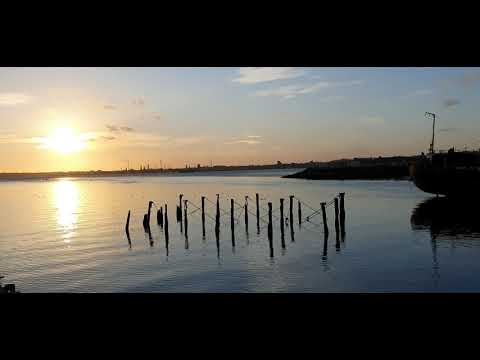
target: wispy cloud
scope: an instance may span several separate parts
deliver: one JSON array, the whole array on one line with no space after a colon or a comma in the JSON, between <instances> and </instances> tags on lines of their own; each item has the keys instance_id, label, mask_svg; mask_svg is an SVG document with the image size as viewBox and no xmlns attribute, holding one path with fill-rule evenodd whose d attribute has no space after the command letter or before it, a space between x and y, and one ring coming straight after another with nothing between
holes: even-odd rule
<instances>
[{"instance_id":1,"label":"wispy cloud","mask_svg":"<svg viewBox=\"0 0 480 360\"><path fill-rule=\"evenodd\" d=\"M143 106L145 105L145 101L144 98L140 98L142 97L134 99L133 98L132 102L134 105Z\"/></svg>"},{"instance_id":2,"label":"wispy cloud","mask_svg":"<svg viewBox=\"0 0 480 360\"><path fill-rule=\"evenodd\" d=\"M31 96L25 94L19 93L0 93L0 106L11 106L23 104L30 102L32 98Z\"/></svg>"},{"instance_id":3,"label":"wispy cloud","mask_svg":"<svg viewBox=\"0 0 480 360\"><path fill-rule=\"evenodd\" d=\"M112 125L106 125L106 128L111 132L117 133L122 132L133 132L134 130L133 128L125 126L120 126L120 127Z\"/></svg>"},{"instance_id":4,"label":"wispy cloud","mask_svg":"<svg viewBox=\"0 0 480 360\"><path fill-rule=\"evenodd\" d=\"M106 104L105 106L104 104L104 109L109 110L116 110L117 108L117 106L110 104Z\"/></svg>"},{"instance_id":5,"label":"wispy cloud","mask_svg":"<svg viewBox=\"0 0 480 360\"><path fill-rule=\"evenodd\" d=\"M461 103L459 99L452 98L448 98L443 101L443 105L447 108L455 106Z\"/></svg>"},{"instance_id":6,"label":"wispy cloud","mask_svg":"<svg viewBox=\"0 0 480 360\"><path fill-rule=\"evenodd\" d=\"M224 143L228 145L239 144L255 145L261 143L260 138L261 140L261 136L257 135L249 135L248 137L242 138L233 139L230 141Z\"/></svg>"},{"instance_id":7,"label":"wispy cloud","mask_svg":"<svg viewBox=\"0 0 480 360\"><path fill-rule=\"evenodd\" d=\"M268 96L275 96L282 97L286 99L294 98L298 96L312 93L317 92L323 89L342 86L351 86L364 84L362 80L352 80L354 81L336 82L322 81L307 85L288 85L270 89L264 90L260 90L254 93L255 96L265 97Z\"/></svg>"},{"instance_id":8,"label":"wispy cloud","mask_svg":"<svg viewBox=\"0 0 480 360\"><path fill-rule=\"evenodd\" d=\"M232 81L244 84L254 84L294 78L296 78L305 75L306 72L304 70L290 67L248 67L244 68L239 68L238 73L239 76Z\"/></svg>"}]
</instances>

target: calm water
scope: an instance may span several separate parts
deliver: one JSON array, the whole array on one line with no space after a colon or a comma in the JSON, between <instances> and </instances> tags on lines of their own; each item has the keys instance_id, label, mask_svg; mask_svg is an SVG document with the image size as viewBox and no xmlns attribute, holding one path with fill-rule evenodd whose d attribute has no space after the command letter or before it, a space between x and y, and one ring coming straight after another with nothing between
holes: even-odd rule
<instances>
[{"instance_id":1,"label":"calm water","mask_svg":"<svg viewBox=\"0 0 480 360\"><path fill-rule=\"evenodd\" d=\"M14 283L21 292L376 292L402 291L480 291L480 235L470 219L461 216L451 223L446 220L449 206L438 206L425 194L406 181L310 181L280 178L279 170L210 176L142 177L5 182L0 183L0 196L2 203L0 210L0 274L5 276L4 283ZM288 226L285 231L285 250L281 245L279 222L275 219L273 226L273 259L270 254L265 223L261 223L261 233L257 236L255 216L249 215L249 234L245 232L243 212L236 208L235 243L233 248L230 227L230 214L223 215L218 250L214 234L214 222L207 216L206 237L202 238L200 210L188 216L188 240L174 217L179 193L193 203L187 208L190 214L200 205L202 195L215 202L215 193L220 193L221 208L229 211L231 196L242 205L246 194L250 196L249 210L255 212L255 192L261 196L261 216L266 218L267 199L273 202L274 214L278 218L279 198L284 197L288 217L288 195L292 194L304 201L303 210L304 218L312 212L306 204L318 209L320 201L329 201L340 192L346 192L346 237L337 241L335 234L333 206L327 209L330 234L325 244L320 215L298 228L297 205L294 201L294 240ZM156 225L156 207L152 215L152 243L144 232L142 222L148 200L154 200L158 206L169 204L169 245L167 253L164 232ZM131 248L123 231L129 209L132 213L130 228ZM205 209L211 217L215 214L214 205L207 200Z\"/></svg>"}]
</instances>

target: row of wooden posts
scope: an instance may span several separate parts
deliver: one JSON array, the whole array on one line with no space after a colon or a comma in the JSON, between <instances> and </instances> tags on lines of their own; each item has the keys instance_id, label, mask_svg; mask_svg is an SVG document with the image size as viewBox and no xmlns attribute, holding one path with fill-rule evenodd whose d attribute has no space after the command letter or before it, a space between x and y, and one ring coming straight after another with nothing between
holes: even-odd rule
<instances>
[{"instance_id":1,"label":"row of wooden posts","mask_svg":"<svg viewBox=\"0 0 480 360\"><path fill-rule=\"evenodd\" d=\"M335 214L335 229L337 236L341 230L342 238L345 233L345 205L344 201L345 193L339 193L338 197L335 197L333 201ZM180 194L176 214L177 222L185 226L185 236L188 237L188 215L187 210L188 204L188 200L183 200L183 215L182 212L182 200L184 195ZM157 210L157 224L165 231L165 238L168 246L169 235L168 228L168 208L165 203L165 213L162 206ZM272 209L272 202L268 202L268 236L271 254L273 257L273 232ZM148 202L148 212L144 215L143 222L144 229L152 244L152 238L150 228L151 209L154 204L153 200ZM320 209L314 212L315 215L321 208L324 236L327 240L329 232L326 211L327 203L322 201ZM284 213L284 198L280 199L280 225L282 248L285 248L284 231L285 226ZM215 231L218 246L220 227L220 215L219 194L217 194L216 204ZM290 229L292 240L294 239L293 214L293 203L294 195L289 195L289 216L287 224L290 223ZM235 246L234 229L235 224L234 217L235 201L231 198L230 219L230 224L232 235L232 245ZM205 237L205 203L206 197L202 195L201 202L202 236ZM260 212L259 195L257 192L256 197L256 213L257 233L260 234ZM248 196L246 196L244 208L246 233L248 233ZM130 215L130 210L128 213L125 229L130 246L131 244L129 231ZM298 201L298 222L300 227L302 223L302 214L301 201ZM310 217L306 217L308 222Z\"/></svg>"}]
</instances>

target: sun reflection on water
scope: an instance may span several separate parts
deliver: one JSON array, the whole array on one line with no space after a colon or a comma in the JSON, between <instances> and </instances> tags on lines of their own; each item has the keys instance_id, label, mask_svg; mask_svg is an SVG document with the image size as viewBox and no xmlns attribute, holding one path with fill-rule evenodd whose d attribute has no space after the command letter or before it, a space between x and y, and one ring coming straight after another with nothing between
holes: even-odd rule
<instances>
[{"instance_id":1,"label":"sun reflection on water","mask_svg":"<svg viewBox=\"0 0 480 360\"><path fill-rule=\"evenodd\" d=\"M77 210L79 203L79 199L77 186L73 181L65 180L61 180L56 182L53 189L54 193L54 201L57 212L57 222L64 233L63 238L65 243L69 243L71 238L75 233L77 221Z\"/></svg>"}]
</instances>

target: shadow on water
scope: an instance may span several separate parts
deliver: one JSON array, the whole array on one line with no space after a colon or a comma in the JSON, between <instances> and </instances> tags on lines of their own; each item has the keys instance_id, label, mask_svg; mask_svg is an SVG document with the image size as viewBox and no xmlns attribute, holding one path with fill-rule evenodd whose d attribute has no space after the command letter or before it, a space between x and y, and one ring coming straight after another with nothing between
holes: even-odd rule
<instances>
[{"instance_id":1,"label":"shadow on water","mask_svg":"<svg viewBox=\"0 0 480 360\"><path fill-rule=\"evenodd\" d=\"M413 211L411 217L411 226L414 231L422 231L429 230L432 240L480 240L480 224L476 207L474 201L463 201L455 199L449 199L445 197L435 197L419 203Z\"/></svg>"},{"instance_id":2,"label":"shadow on water","mask_svg":"<svg viewBox=\"0 0 480 360\"><path fill-rule=\"evenodd\" d=\"M417 231L426 231L430 232L432 253L432 265L433 277L436 279L440 278L440 267L437 256L438 246L441 244L449 244L453 247L460 246L470 247L471 246L480 245L480 225L475 207L475 202L471 200L450 199L445 197L432 197L418 204L413 210L410 218L412 230Z\"/></svg>"},{"instance_id":3,"label":"shadow on water","mask_svg":"<svg viewBox=\"0 0 480 360\"><path fill-rule=\"evenodd\" d=\"M327 260L328 248L328 233L324 233L324 243L322 256L322 260L325 261Z\"/></svg>"}]
</instances>

